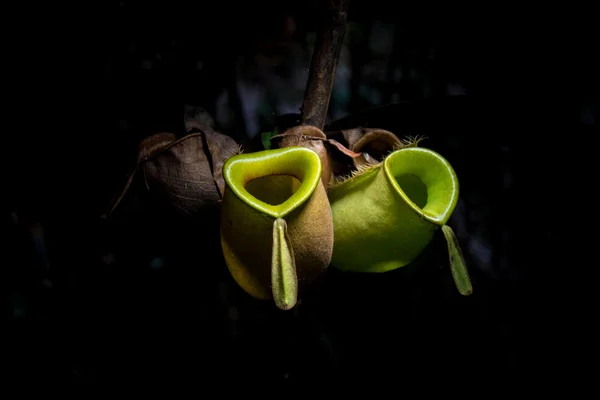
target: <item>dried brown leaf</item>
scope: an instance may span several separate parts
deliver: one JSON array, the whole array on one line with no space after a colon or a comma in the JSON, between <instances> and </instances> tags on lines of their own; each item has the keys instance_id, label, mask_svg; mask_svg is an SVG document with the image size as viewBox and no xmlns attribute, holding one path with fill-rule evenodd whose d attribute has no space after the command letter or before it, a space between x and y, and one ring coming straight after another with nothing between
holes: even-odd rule
<instances>
[{"instance_id":1,"label":"dried brown leaf","mask_svg":"<svg viewBox=\"0 0 600 400\"><path fill-rule=\"evenodd\" d=\"M150 190L162 197L164 201L171 205L184 214L192 215L198 212L203 207L216 204L221 198L212 174L210 162L205 151L202 133L192 133L170 144L165 148L141 164Z\"/></svg>"},{"instance_id":2,"label":"dried brown leaf","mask_svg":"<svg viewBox=\"0 0 600 400\"><path fill-rule=\"evenodd\" d=\"M193 121L191 130L196 128L199 132L190 133L182 138L178 138L172 133L158 133L143 140L140 144L138 152L138 163L129 175L124 188L114 202L106 216L110 216L128 191L135 176L141 170L148 190L182 214L189 215L195 214L205 207L217 204L221 200L224 186L224 182L221 171L224 161L240 148L232 138L214 131L213 129Z\"/></svg>"},{"instance_id":3,"label":"dried brown leaf","mask_svg":"<svg viewBox=\"0 0 600 400\"><path fill-rule=\"evenodd\" d=\"M355 167L378 164L384 159L387 154L404 146L402 142L397 136L390 132L382 129L362 128L358 128L353 130L345 131L343 136L347 139L350 149L355 152L360 152L361 156L353 159L353 163Z\"/></svg>"},{"instance_id":4,"label":"dried brown leaf","mask_svg":"<svg viewBox=\"0 0 600 400\"><path fill-rule=\"evenodd\" d=\"M343 145L337 141L333 139L328 139L327 141L331 144L333 145L340 151L344 154L352 158L356 158L361 156L361 153L357 153L347 148Z\"/></svg>"}]
</instances>

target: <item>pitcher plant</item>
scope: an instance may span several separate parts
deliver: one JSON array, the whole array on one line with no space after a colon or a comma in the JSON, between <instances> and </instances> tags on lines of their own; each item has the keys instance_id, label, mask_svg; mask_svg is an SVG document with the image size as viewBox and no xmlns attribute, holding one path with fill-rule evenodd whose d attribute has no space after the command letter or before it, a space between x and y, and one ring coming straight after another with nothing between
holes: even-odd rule
<instances>
[{"instance_id":1,"label":"pitcher plant","mask_svg":"<svg viewBox=\"0 0 600 400\"><path fill-rule=\"evenodd\" d=\"M454 210L458 199L459 187L458 179L451 165L439 154L431 150L418 147L406 147L388 154L381 163L368 165L360 164L350 177L330 186L329 195L334 223L334 248L332 258L332 266L340 270L360 272L385 272L408 265L422 252L431 241L435 232L441 227L447 241L453 278L460 294L467 295L473 292L464 260L454 233L446 223Z\"/></svg>"},{"instance_id":2,"label":"pitcher plant","mask_svg":"<svg viewBox=\"0 0 600 400\"><path fill-rule=\"evenodd\" d=\"M294 307L300 294L325 272L330 262L333 249L333 221L326 190L321 180L322 166L319 154L305 147L288 147L234 156L227 160L223 168L223 173L226 185L221 210L221 244L227 266L232 276L242 289L257 299L273 300L278 308L288 310Z\"/></svg>"}]
</instances>

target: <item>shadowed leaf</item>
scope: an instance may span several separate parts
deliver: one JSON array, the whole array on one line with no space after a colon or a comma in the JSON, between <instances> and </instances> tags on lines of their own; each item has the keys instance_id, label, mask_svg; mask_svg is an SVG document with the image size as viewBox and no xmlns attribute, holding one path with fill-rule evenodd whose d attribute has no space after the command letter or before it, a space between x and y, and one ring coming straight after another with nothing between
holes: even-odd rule
<instances>
[{"instance_id":1,"label":"shadowed leaf","mask_svg":"<svg viewBox=\"0 0 600 400\"><path fill-rule=\"evenodd\" d=\"M466 296L472 294L472 286L464 258L457 239L452 229L447 225L443 225L442 230L447 242L450 261L450 265L455 284L460 294Z\"/></svg>"},{"instance_id":2,"label":"shadowed leaf","mask_svg":"<svg viewBox=\"0 0 600 400\"><path fill-rule=\"evenodd\" d=\"M273 298L277 307L283 310L288 310L294 307L297 301L298 291L298 284L294 254L290 240L287 233L287 224L283 218L278 218L274 221L273 230L272 266L271 273Z\"/></svg>"}]
</instances>

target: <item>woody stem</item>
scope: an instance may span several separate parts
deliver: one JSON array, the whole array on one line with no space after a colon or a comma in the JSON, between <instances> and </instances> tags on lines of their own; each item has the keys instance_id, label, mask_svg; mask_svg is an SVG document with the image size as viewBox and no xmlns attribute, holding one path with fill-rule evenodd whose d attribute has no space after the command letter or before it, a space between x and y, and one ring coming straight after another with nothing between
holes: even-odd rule
<instances>
[{"instance_id":1,"label":"woody stem","mask_svg":"<svg viewBox=\"0 0 600 400\"><path fill-rule=\"evenodd\" d=\"M345 25L347 16L348 0L330 0L327 12L323 14L323 22L322 29L317 36L301 112L301 124L314 126L320 129L324 127L338 63L342 47L345 31Z\"/></svg>"}]
</instances>

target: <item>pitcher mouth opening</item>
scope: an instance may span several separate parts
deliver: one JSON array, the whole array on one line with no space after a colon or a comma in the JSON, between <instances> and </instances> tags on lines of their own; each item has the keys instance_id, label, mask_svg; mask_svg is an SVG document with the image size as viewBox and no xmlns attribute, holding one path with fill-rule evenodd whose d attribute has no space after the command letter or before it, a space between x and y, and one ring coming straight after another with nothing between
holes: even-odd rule
<instances>
[{"instance_id":1,"label":"pitcher mouth opening","mask_svg":"<svg viewBox=\"0 0 600 400\"><path fill-rule=\"evenodd\" d=\"M273 206L277 206L283 204L298 190L301 185L301 181L296 177L292 175L270 175L253 179L246 183L245 188L250 195L263 202Z\"/></svg>"},{"instance_id":2,"label":"pitcher mouth opening","mask_svg":"<svg viewBox=\"0 0 600 400\"><path fill-rule=\"evenodd\" d=\"M428 199L427 187L419 177L412 174L402 174L394 176L396 181L404 193L418 208L423 209L427 205Z\"/></svg>"},{"instance_id":3,"label":"pitcher mouth opening","mask_svg":"<svg viewBox=\"0 0 600 400\"><path fill-rule=\"evenodd\" d=\"M398 194L415 212L428 221L440 226L446 223L454 209L458 200L458 180L452 166L441 155L428 149L415 147L398 150L389 155L384 162L384 169L388 179Z\"/></svg>"},{"instance_id":4,"label":"pitcher mouth opening","mask_svg":"<svg viewBox=\"0 0 600 400\"><path fill-rule=\"evenodd\" d=\"M313 193L320 181L322 170L321 162L317 153L307 148L301 147L290 147L282 149L269 150L253 153L237 155L228 159L223 168L223 176L228 186L235 195L250 207L275 218L282 218L304 203Z\"/></svg>"}]
</instances>

